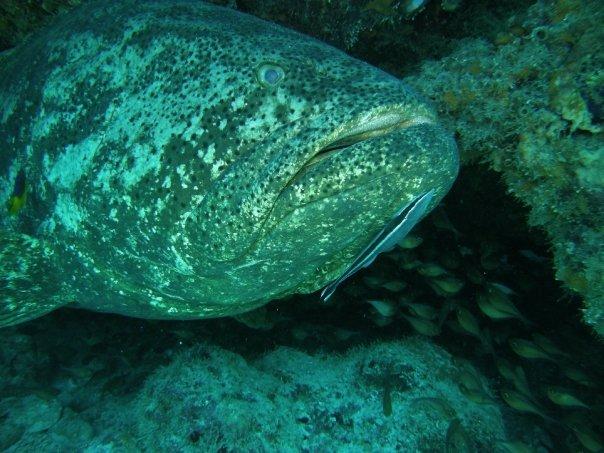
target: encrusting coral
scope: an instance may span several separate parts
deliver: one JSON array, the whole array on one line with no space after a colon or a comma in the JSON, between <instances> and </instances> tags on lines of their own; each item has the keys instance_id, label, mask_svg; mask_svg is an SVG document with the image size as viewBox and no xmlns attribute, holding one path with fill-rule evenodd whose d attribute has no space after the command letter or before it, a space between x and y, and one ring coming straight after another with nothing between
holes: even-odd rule
<instances>
[{"instance_id":1,"label":"encrusting coral","mask_svg":"<svg viewBox=\"0 0 604 453\"><path fill-rule=\"evenodd\" d=\"M482 161L501 174L509 192L530 207L529 225L541 228L548 234L553 251L556 277L585 298L584 320L602 335L604 331L604 185L604 148L602 140L602 99L604 30L600 27L604 14L598 2L582 2L562 0L552 3L538 3L530 8L524 20L510 18L508 31L498 34L494 42L477 39L462 40L451 55L436 61L425 61L417 75L406 80L431 98L451 129L456 130L463 162Z\"/></svg>"}]
</instances>

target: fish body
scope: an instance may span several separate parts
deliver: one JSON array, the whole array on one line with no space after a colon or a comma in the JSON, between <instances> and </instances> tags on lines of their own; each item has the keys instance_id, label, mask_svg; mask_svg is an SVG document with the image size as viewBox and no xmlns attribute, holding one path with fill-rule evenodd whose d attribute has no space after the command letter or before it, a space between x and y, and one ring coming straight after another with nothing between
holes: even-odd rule
<instances>
[{"instance_id":1,"label":"fish body","mask_svg":"<svg viewBox=\"0 0 604 453\"><path fill-rule=\"evenodd\" d=\"M500 320L513 318L517 318L525 324L530 326L531 322L525 318L517 308L511 301L505 291L501 289L502 285L492 284L484 291L478 294L477 299L477 303L481 311L487 316L495 320Z\"/></svg>"},{"instance_id":2,"label":"fish body","mask_svg":"<svg viewBox=\"0 0 604 453\"><path fill-rule=\"evenodd\" d=\"M581 427L573 426L571 428L576 437L584 448L589 452L598 453L602 453L604 450L604 442L601 437L590 429L584 426Z\"/></svg>"},{"instance_id":3,"label":"fish body","mask_svg":"<svg viewBox=\"0 0 604 453\"><path fill-rule=\"evenodd\" d=\"M571 407L589 409L589 406L579 399L573 395L567 390L560 388L553 387L549 387L546 391L547 396L553 403L563 407Z\"/></svg>"},{"instance_id":4,"label":"fish body","mask_svg":"<svg viewBox=\"0 0 604 453\"><path fill-rule=\"evenodd\" d=\"M510 390L503 390L501 393L502 397L507 404L512 408L518 411L523 412L532 413L543 417L542 411L537 408L527 397L514 391Z\"/></svg>"},{"instance_id":5,"label":"fish body","mask_svg":"<svg viewBox=\"0 0 604 453\"><path fill-rule=\"evenodd\" d=\"M538 407L535 403L531 401L529 397L512 390L502 390L501 395L506 404L517 411L537 415L545 420L553 423L557 423L556 421L544 413L542 409Z\"/></svg>"},{"instance_id":6,"label":"fish body","mask_svg":"<svg viewBox=\"0 0 604 453\"><path fill-rule=\"evenodd\" d=\"M382 396L382 403L383 411L384 415L388 417L392 415L393 410L392 395L392 385L389 383L385 383L384 386Z\"/></svg>"},{"instance_id":7,"label":"fish body","mask_svg":"<svg viewBox=\"0 0 604 453\"><path fill-rule=\"evenodd\" d=\"M532 446L528 445L523 442L519 441L500 441L496 443L496 444L502 452L513 453L536 453L536 450Z\"/></svg>"},{"instance_id":8,"label":"fish body","mask_svg":"<svg viewBox=\"0 0 604 453\"><path fill-rule=\"evenodd\" d=\"M541 359L553 361L555 360L548 354L531 341L517 338L513 338L508 341L513 351L518 355L524 358L531 359Z\"/></svg>"},{"instance_id":9,"label":"fish body","mask_svg":"<svg viewBox=\"0 0 604 453\"><path fill-rule=\"evenodd\" d=\"M481 333L479 325L477 320L472 313L468 310L460 306L461 307L457 307L457 320L459 324L465 331L465 332L475 336L478 338L481 338Z\"/></svg>"},{"instance_id":10,"label":"fish body","mask_svg":"<svg viewBox=\"0 0 604 453\"><path fill-rule=\"evenodd\" d=\"M514 369L511 363L505 359L497 358L495 361L496 366L500 375L505 379L513 384L516 390L528 398L532 398L532 396L524 370L521 366L517 365Z\"/></svg>"},{"instance_id":11,"label":"fish body","mask_svg":"<svg viewBox=\"0 0 604 453\"><path fill-rule=\"evenodd\" d=\"M449 218L443 205L436 209L431 217L432 222L437 228L448 231L453 233L456 238L460 238L461 234L455 227Z\"/></svg>"},{"instance_id":12,"label":"fish body","mask_svg":"<svg viewBox=\"0 0 604 453\"><path fill-rule=\"evenodd\" d=\"M460 384L459 387L461 393L469 400L477 404L483 405L490 404L497 404L497 402L486 393L484 389L470 388L463 384Z\"/></svg>"},{"instance_id":13,"label":"fish body","mask_svg":"<svg viewBox=\"0 0 604 453\"><path fill-rule=\"evenodd\" d=\"M512 364L508 360L501 358L496 358L495 363L496 367L500 375L509 381L514 381L514 372L512 368Z\"/></svg>"},{"instance_id":14,"label":"fish body","mask_svg":"<svg viewBox=\"0 0 604 453\"><path fill-rule=\"evenodd\" d=\"M61 16L3 59L0 77L0 144L4 153L0 168L0 202L7 203L19 172L25 171L31 200L14 215L0 214L0 287L7 289L0 312L0 326L26 321L67 303L78 307L145 318L190 319L237 315L294 293L312 293L339 277L403 207L429 194L416 221L436 206L454 182L459 167L456 146L450 135L438 125L433 109L401 81L312 38L241 13L194 0L109 1L91 0Z\"/></svg>"},{"instance_id":15,"label":"fish body","mask_svg":"<svg viewBox=\"0 0 604 453\"><path fill-rule=\"evenodd\" d=\"M389 222L357 256L344 272L336 279L324 288L320 296L323 301L326 301L335 291L340 284L347 279L363 268L368 267L380 253L392 250L400 240L404 238L426 213L433 197L433 191L431 190L415 198L409 203L400 208Z\"/></svg>"},{"instance_id":16,"label":"fish body","mask_svg":"<svg viewBox=\"0 0 604 453\"><path fill-rule=\"evenodd\" d=\"M382 316L387 317L392 317L396 313L397 309L397 304L393 301L385 299L387 300L370 300L366 301Z\"/></svg>"},{"instance_id":17,"label":"fish body","mask_svg":"<svg viewBox=\"0 0 604 453\"><path fill-rule=\"evenodd\" d=\"M371 275L367 276L365 276L362 280L364 284L368 287L372 289L377 289L381 287L386 281L386 279L382 277Z\"/></svg>"},{"instance_id":18,"label":"fish body","mask_svg":"<svg viewBox=\"0 0 604 453\"><path fill-rule=\"evenodd\" d=\"M493 398L489 395L476 371L471 368L466 368L459 374L458 379L459 381L458 386L461 393L470 400L478 404L496 404Z\"/></svg>"},{"instance_id":19,"label":"fish body","mask_svg":"<svg viewBox=\"0 0 604 453\"><path fill-rule=\"evenodd\" d=\"M426 277L439 277L446 274L446 270L437 264L431 263L426 263L419 266L418 271L419 274Z\"/></svg>"},{"instance_id":20,"label":"fish body","mask_svg":"<svg viewBox=\"0 0 604 453\"><path fill-rule=\"evenodd\" d=\"M542 350L551 356L556 357L562 357L567 359L571 358L569 354L565 352L560 349L548 338L542 335L537 333L533 333L532 336L534 343Z\"/></svg>"},{"instance_id":21,"label":"fish body","mask_svg":"<svg viewBox=\"0 0 604 453\"><path fill-rule=\"evenodd\" d=\"M415 317L411 316L407 316L403 314L402 316L410 323L413 329L422 335L428 336L432 337L440 334L440 327L434 323L430 321L423 318Z\"/></svg>"},{"instance_id":22,"label":"fish body","mask_svg":"<svg viewBox=\"0 0 604 453\"><path fill-rule=\"evenodd\" d=\"M381 287L391 292L400 292L404 290L407 285L405 281L399 280L390 280L392 281L388 281L381 285Z\"/></svg>"},{"instance_id":23,"label":"fish body","mask_svg":"<svg viewBox=\"0 0 604 453\"><path fill-rule=\"evenodd\" d=\"M397 244L400 248L405 249L413 249L417 247L423 243L423 238L419 236L415 235L408 235L404 238Z\"/></svg>"},{"instance_id":24,"label":"fish body","mask_svg":"<svg viewBox=\"0 0 604 453\"><path fill-rule=\"evenodd\" d=\"M517 390L524 395L530 398L532 395L528 382L524 369L518 364L514 369L514 375L512 381L516 390Z\"/></svg>"},{"instance_id":25,"label":"fish body","mask_svg":"<svg viewBox=\"0 0 604 453\"><path fill-rule=\"evenodd\" d=\"M480 294L479 294L477 298L477 303L481 311L487 316L492 319L497 320L508 319L516 317L509 312L501 311L494 307L486 297Z\"/></svg>"},{"instance_id":26,"label":"fish body","mask_svg":"<svg viewBox=\"0 0 604 453\"><path fill-rule=\"evenodd\" d=\"M405 305L413 315L430 321L435 319L438 315L437 310L433 306L426 304L410 302L403 302L403 305Z\"/></svg>"},{"instance_id":27,"label":"fish body","mask_svg":"<svg viewBox=\"0 0 604 453\"><path fill-rule=\"evenodd\" d=\"M562 364L562 370L563 374L568 378L579 384L583 385L587 387L595 387L597 386L593 380L583 371L581 369L569 364Z\"/></svg>"},{"instance_id":28,"label":"fish body","mask_svg":"<svg viewBox=\"0 0 604 453\"><path fill-rule=\"evenodd\" d=\"M436 293L444 297L445 297L457 294L464 286L464 282L458 278L452 277L442 277L433 279L429 283L430 285Z\"/></svg>"}]
</instances>

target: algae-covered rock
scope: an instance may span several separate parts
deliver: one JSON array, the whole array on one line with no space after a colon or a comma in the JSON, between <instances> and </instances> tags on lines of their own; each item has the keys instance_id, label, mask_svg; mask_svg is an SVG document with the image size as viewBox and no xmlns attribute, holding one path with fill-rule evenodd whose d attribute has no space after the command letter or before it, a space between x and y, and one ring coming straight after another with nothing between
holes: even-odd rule
<instances>
[{"instance_id":1,"label":"algae-covered rock","mask_svg":"<svg viewBox=\"0 0 604 453\"><path fill-rule=\"evenodd\" d=\"M600 25L604 19L604 13L599 2L562 1L539 3L530 8L525 19L510 18L508 31L500 34L493 42L477 39L461 41L452 55L439 60L424 62L418 74L406 80L430 97L456 133L464 162L483 161L500 173L510 192L530 207L529 224L545 230L551 242L557 278L585 298L584 321L604 335L604 150L602 119L602 79L604 31Z\"/></svg>"},{"instance_id":2,"label":"algae-covered rock","mask_svg":"<svg viewBox=\"0 0 604 453\"><path fill-rule=\"evenodd\" d=\"M0 401L0 411L3 421L7 426L11 425L20 430L26 434L33 434L45 431L52 427L60 418L62 409L60 403L49 395L41 394L39 396L35 394L31 394L22 398L14 397L6 398Z\"/></svg>"},{"instance_id":3,"label":"algae-covered rock","mask_svg":"<svg viewBox=\"0 0 604 453\"><path fill-rule=\"evenodd\" d=\"M171 363L151 376L136 399L132 414L137 422L138 449L155 448L183 451L192 445L210 446L216 450L231 445L245 445L245 451L271 451L274 447L270 439L279 439L279 450L307 451L340 450L354 445L355 451L418 451L426 449L442 451L448 426L455 417L460 420L472 442L484 449L497 439L505 437L501 412L497 404L478 404L466 399L458 387L459 376L467 368L443 349L420 337L405 340L355 348L340 356L308 353L287 347L280 347L252 361L247 361L237 354L209 345L198 345L178 355Z\"/></svg>"}]
</instances>

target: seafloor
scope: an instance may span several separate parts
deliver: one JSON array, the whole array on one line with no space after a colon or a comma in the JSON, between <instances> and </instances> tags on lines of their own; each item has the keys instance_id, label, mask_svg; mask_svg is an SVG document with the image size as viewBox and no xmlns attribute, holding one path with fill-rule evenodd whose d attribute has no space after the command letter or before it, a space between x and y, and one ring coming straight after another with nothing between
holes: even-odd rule
<instances>
[{"instance_id":1,"label":"seafloor","mask_svg":"<svg viewBox=\"0 0 604 453\"><path fill-rule=\"evenodd\" d=\"M216 1L313 35L404 79L433 101L448 128L455 132L463 163L459 179L440 207L418 226L410 238L341 287L329 304L321 304L315 294L274 302L252 316L191 322L148 321L74 310L60 310L40 319L0 331L0 451L59 451L297 451L604 452L603 362L604 308L604 147L602 137L604 12L601 2L572 0L534 1L272 0ZM27 34L79 2L40 0L26 2L0 1L0 45L5 49L17 45ZM491 319L487 307L497 303L519 309L506 319Z\"/></svg>"}]
</instances>

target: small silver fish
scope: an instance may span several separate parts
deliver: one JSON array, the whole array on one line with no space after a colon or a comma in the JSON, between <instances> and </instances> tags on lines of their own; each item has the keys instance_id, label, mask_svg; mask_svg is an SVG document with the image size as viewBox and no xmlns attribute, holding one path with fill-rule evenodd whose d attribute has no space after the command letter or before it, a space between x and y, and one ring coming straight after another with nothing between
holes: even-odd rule
<instances>
[{"instance_id":1,"label":"small silver fish","mask_svg":"<svg viewBox=\"0 0 604 453\"><path fill-rule=\"evenodd\" d=\"M475 337L480 338L481 334L480 328L477 320L472 313L468 310L462 307L458 307L456 311L457 311L457 320L459 324L464 330L465 332L475 336Z\"/></svg>"},{"instance_id":2,"label":"small silver fish","mask_svg":"<svg viewBox=\"0 0 604 453\"><path fill-rule=\"evenodd\" d=\"M419 318L403 315L404 318L410 323L414 330L423 335L432 337L440 334L440 330L439 326L423 318Z\"/></svg>"},{"instance_id":3,"label":"small silver fish","mask_svg":"<svg viewBox=\"0 0 604 453\"><path fill-rule=\"evenodd\" d=\"M571 394L569 390L557 387L549 387L546 391L547 396L553 403L563 407L573 407L578 408L589 409L589 406L582 401L578 398Z\"/></svg>"},{"instance_id":4,"label":"small silver fish","mask_svg":"<svg viewBox=\"0 0 604 453\"><path fill-rule=\"evenodd\" d=\"M518 338L513 338L508 341L513 351L518 355L524 358L531 359L543 359L553 361L555 361L553 357L544 351L531 341Z\"/></svg>"}]
</instances>

